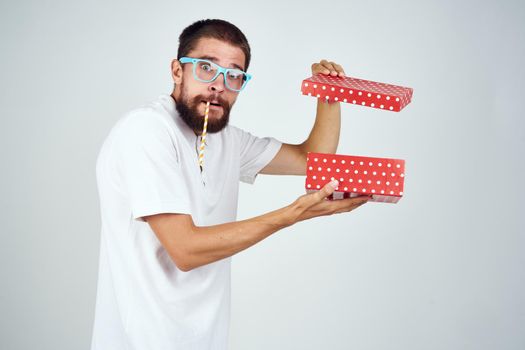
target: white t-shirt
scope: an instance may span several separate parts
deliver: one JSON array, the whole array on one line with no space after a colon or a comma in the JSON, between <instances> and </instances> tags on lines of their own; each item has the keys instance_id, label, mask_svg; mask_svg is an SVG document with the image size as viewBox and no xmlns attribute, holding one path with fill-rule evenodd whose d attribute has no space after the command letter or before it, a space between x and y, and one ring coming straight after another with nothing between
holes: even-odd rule
<instances>
[{"instance_id":1,"label":"white t-shirt","mask_svg":"<svg viewBox=\"0 0 525 350\"><path fill-rule=\"evenodd\" d=\"M96 171L101 211L101 242L97 298L92 343L92 350L144 350L227 349L230 309L230 257L186 272L178 269L147 223L142 220L143 216L161 213L190 213L197 226L215 225L236 220L239 180L253 184L258 172L274 158L282 143L272 138L258 138L236 127L228 126L219 133L207 135L203 172L199 168L197 151L200 140L178 115L172 97L163 94L156 100L130 112L117 122L104 142L97 161Z\"/></svg>"}]
</instances>

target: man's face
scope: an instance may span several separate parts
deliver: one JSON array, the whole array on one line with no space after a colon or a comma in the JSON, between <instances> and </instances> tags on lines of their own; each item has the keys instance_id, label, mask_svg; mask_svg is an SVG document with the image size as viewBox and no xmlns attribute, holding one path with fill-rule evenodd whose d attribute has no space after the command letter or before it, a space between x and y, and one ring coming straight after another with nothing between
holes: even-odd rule
<instances>
[{"instance_id":1,"label":"man's face","mask_svg":"<svg viewBox=\"0 0 525 350\"><path fill-rule=\"evenodd\" d=\"M178 82L173 71L176 86L173 96L176 101L176 106L179 113L188 126L198 133L202 132L206 105L208 101L210 102L207 131L209 133L219 132L228 124L230 111L237 98L238 92L232 91L226 88L223 74L221 74L212 82L207 83L198 81L194 79L192 70L193 68L192 63L182 64L182 71ZM210 38L201 38L194 49L187 54L188 57L206 59L226 68L235 68L244 70L245 58L243 51L239 48L219 40Z\"/></svg>"}]
</instances>

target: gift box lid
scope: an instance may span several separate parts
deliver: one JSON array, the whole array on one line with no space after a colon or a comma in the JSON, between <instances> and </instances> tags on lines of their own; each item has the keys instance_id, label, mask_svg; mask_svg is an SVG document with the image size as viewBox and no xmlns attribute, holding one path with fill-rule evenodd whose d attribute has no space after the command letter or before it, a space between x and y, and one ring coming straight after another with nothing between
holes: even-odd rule
<instances>
[{"instance_id":1,"label":"gift box lid","mask_svg":"<svg viewBox=\"0 0 525 350\"><path fill-rule=\"evenodd\" d=\"M350 77L335 77L328 75L318 74L311 77L304 79L302 83L301 92L306 95L328 100L334 102L345 102L370 107L398 112L411 102L413 93L412 88L367 80Z\"/></svg>"}]
</instances>

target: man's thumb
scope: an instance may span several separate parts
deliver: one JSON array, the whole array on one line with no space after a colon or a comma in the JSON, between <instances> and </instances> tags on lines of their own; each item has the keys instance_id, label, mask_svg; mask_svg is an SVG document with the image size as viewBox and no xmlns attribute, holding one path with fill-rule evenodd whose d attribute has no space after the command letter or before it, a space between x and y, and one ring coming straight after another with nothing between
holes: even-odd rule
<instances>
[{"instance_id":1,"label":"man's thumb","mask_svg":"<svg viewBox=\"0 0 525 350\"><path fill-rule=\"evenodd\" d=\"M333 180L327 184L319 191L323 199L331 195L335 190L338 187L339 183L337 180Z\"/></svg>"}]
</instances>

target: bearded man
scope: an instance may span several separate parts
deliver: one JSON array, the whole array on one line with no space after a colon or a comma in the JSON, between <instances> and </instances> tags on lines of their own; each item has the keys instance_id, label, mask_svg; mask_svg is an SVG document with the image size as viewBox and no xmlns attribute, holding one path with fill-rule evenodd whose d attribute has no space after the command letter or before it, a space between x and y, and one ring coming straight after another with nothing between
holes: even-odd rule
<instances>
[{"instance_id":1,"label":"bearded man","mask_svg":"<svg viewBox=\"0 0 525 350\"><path fill-rule=\"evenodd\" d=\"M334 180L316 193L303 195L287 206L265 214L242 221L236 219L238 201L239 181L253 183L258 174L305 175L307 152L336 153L340 128L340 104L318 101L316 119L310 134L302 144L287 144L270 137L260 138L229 124L229 115L240 93L244 91L251 77L247 72L251 57L249 44L244 35L235 25L222 20L202 20L190 25L180 34L178 56L170 65L175 90L127 113L119 120L107 137L98 156L96 170L102 221L98 289L92 344L92 350L227 349L230 314L230 264L232 256L284 228L314 217L350 211L367 201L368 196L334 201L325 200L339 184ZM311 66L312 74L345 75L342 66L324 60ZM198 162L206 108L209 108L204 163Z\"/></svg>"}]
</instances>

